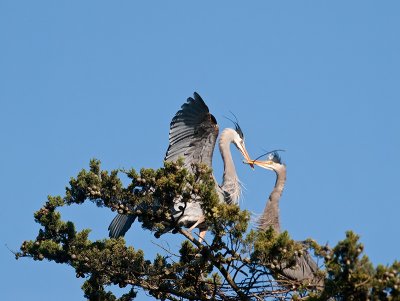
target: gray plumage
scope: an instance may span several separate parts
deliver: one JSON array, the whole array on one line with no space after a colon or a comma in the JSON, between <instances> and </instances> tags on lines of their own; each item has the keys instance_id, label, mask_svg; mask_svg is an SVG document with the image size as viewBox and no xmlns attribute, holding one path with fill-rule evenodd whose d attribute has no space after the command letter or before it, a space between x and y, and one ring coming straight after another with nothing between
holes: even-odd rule
<instances>
[{"instance_id":1,"label":"gray plumage","mask_svg":"<svg viewBox=\"0 0 400 301\"><path fill-rule=\"evenodd\" d=\"M108 228L109 232L109 237L116 238L124 235L130 228L134 221L135 221L136 217L135 215L131 215L117 214L110 224Z\"/></svg>"},{"instance_id":2,"label":"gray plumage","mask_svg":"<svg viewBox=\"0 0 400 301\"><path fill-rule=\"evenodd\" d=\"M169 138L169 145L164 160L170 162L174 162L183 157L183 166L187 169L193 172L193 164L198 163L203 163L212 168L212 158L219 130L215 117L210 113L208 108L198 93L194 93L194 98L190 97L173 118L170 125ZM235 130L228 128L222 132L219 143L219 147L224 164L224 168L223 181L220 187L215 179L216 188L220 201L224 201L230 203L237 203L240 195L240 185L236 173L230 150L230 144L233 143L241 152L248 161L249 157L245 148L243 134L237 122L235 122ZM183 204L178 198L175 202L172 212L174 217L179 217L179 224L186 227L195 227L199 229L204 237L206 227L203 214L200 203L201 200L196 200ZM124 236L126 232L135 220L135 216L131 215L122 217L119 213L113 220L108 228L110 237L115 237ZM185 208L183 213L180 208Z\"/></svg>"},{"instance_id":3,"label":"gray plumage","mask_svg":"<svg viewBox=\"0 0 400 301\"><path fill-rule=\"evenodd\" d=\"M259 219L258 224L259 229L265 230L271 227L278 233L280 233L279 203L284 187L286 179L286 166L281 161L280 157L276 152L272 152L269 156L266 161L254 161L255 164L266 169L273 170L276 174L276 180L275 185L269 197L262 215ZM285 278L303 283L306 283L312 286L319 287L323 287L323 278L315 276L319 269L316 263L308 252L304 250L303 255L296 257L296 262L294 266L287 268L285 264L282 264L280 272Z\"/></svg>"},{"instance_id":4,"label":"gray plumage","mask_svg":"<svg viewBox=\"0 0 400 301\"><path fill-rule=\"evenodd\" d=\"M269 197L263 212L261 216L258 221L258 228L265 230L271 227L278 233L281 233L280 226L279 203L284 187L286 180L286 169L285 165L281 164L280 159L278 163L276 161L273 168L271 164L272 171L273 169L277 175L275 185ZM274 156L269 158L273 163L272 158L279 158Z\"/></svg>"},{"instance_id":5,"label":"gray plumage","mask_svg":"<svg viewBox=\"0 0 400 301\"><path fill-rule=\"evenodd\" d=\"M192 171L192 163L204 163L209 166L212 166L212 157L219 130L215 117L209 113L208 108L200 96L194 92L194 98L188 98L187 103L183 104L181 108L173 118L170 125L169 138L169 144L164 161L173 162L180 158L184 158L184 167Z\"/></svg>"}]
</instances>

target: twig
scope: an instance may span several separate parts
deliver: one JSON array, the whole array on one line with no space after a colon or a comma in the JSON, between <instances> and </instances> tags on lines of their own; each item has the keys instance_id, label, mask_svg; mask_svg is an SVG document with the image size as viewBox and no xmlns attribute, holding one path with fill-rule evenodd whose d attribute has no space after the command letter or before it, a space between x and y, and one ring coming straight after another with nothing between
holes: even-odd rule
<instances>
[{"instance_id":1,"label":"twig","mask_svg":"<svg viewBox=\"0 0 400 301\"><path fill-rule=\"evenodd\" d=\"M166 252L173 256L180 258L180 255L178 255L172 252L161 245L156 243L153 241L150 242L164 250Z\"/></svg>"}]
</instances>

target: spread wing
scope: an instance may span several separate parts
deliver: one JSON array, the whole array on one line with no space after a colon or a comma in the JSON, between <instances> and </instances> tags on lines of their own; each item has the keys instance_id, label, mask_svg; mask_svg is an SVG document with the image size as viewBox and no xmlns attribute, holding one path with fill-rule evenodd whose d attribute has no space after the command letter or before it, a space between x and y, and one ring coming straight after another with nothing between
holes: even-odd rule
<instances>
[{"instance_id":1,"label":"spread wing","mask_svg":"<svg viewBox=\"0 0 400 301\"><path fill-rule=\"evenodd\" d=\"M204 163L211 167L212 165L212 158L215 145L219 130L215 117L209 113L209 109L200 96L195 91L194 98L188 98L187 103L183 104L180 110L176 114L172 120L170 125L169 140L169 146L164 160L172 162L178 160L181 156L184 160L184 165L187 169L192 170L191 164L196 163Z\"/></svg>"}]
</instances>

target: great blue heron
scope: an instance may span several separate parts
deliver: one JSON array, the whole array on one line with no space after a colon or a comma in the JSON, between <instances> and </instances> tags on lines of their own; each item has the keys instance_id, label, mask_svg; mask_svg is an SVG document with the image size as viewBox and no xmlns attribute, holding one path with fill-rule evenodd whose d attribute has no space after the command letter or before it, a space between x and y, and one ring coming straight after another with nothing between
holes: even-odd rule
<instances>
[{"instance_id":1,"label":"great blue heron","mask_svg":"<svg viewBox=\"0 0 400 301\"><path fill-rule=\"evenodd\" d=\"M212 166L212 158L214 149L219 131L216 119L209 111L207 106L199 95L195 91L193 99L190 97L173 118L170 125L169 138L169 145L164 160L170 162L174 162L183 157L184 167L193 172L193 163L203 163L210 167ZM243 133L238 123L233 121L235 125L235 129L227 128L222 131L219 142L219 148L224 164L223 182L219 186L214 177L217 192L221 202L233 203L237 203L241 192L240 185L230 151L230 144L232 143L239 149L246 161L250 162L250 159L245 146ZM207 229L205 223L203 214L199 200L189 203L183 204L177 200L174 205L173 212L174 216L179 216L178 224L192 229L199 228L200 233L199 235L201 241L203 239ZM124 236L136 218L134 215L128 215L118 214L113 220L108 228L110 237L115 237ZM184 206L184 212L181 210Z\"/></svg>"},{"instance_id":2,"label":"great blue heron","mask_svg":"<svg viewBox=\"0 0 400 301\"><path fill-rule=\"evenodd\" d=\"M286 166L281 161L279 154L275 151L268 154L267 160L263 161L256 160L250 161L254 164L266 169L274 171L276 174L276 180L275 185L267 201L266 205L262 214L258 221L258 228L262 230L266 230L270 227L278 233L280 233L279 203L284 187L286 179ZM281 275L290 280L292 280L318 288L322 288L323 284L323 279L316 274L319 270L317 265L308 252L305 249L301 256L296 256L296 262L294 266L288 267L284 264L281 265L281 269L280 271Z\"/></svg>"}]
</instances>

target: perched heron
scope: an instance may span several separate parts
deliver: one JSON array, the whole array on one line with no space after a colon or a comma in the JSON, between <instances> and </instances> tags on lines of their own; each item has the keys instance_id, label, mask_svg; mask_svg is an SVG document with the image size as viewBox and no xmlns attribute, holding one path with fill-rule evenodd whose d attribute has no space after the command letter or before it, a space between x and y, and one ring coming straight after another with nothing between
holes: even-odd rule
<instances>
[{"instance_id":1,"label":"perched heron","mask_svg":"<svg viewBox=\"0 0 400 301\"><path fill-rule=\"evenodd\" d=\"M286 166L281 161L279 154L275 151L268 154L267 160L263 161L256 160L250 161L254 164L266 169L274 171L276 175L276 180L275 185L269 197L263 212L258 221L258 228L262 230L266 230L271 226L278 234L280 231L279 203L284 187L286 179ZM308 284L315 287L320 288L323 286L323 280L315 274L319 270L316 263L312 258L309 253L305 250L301 256L296 257L296 264L291 267L282 266L281 274L288 279Z\"/></svg>"},{"instance_id":2,"label":"perched heron","mask_svg":"<svg viewBox=\"0 0 400 301\"><path fill-rule=\"evenodd\" d=\"M199 95L195 91L193 99L190 97L173 118L170 125L169 138L169 145L164 160L170 162L174 162L183 157L184 167L190 171L194 172L193 168L193 164L198 163L203 163L210 167L212 166L212 158L214 149L219 131L219 127L215 118L209 111L207 106ZM227 128L222 131L219 141L219 148L224 164L223 180L220 186L214 178L215 184L218 195L221 202L233 203L237 203L241 192L240 184L236 172L230 149L231 142L233 143L241 153L246 161L251 163L245 146L243 133L237 121L233 121L236 129ZM200 200L198 200L184 204L180 201L176 200L174 205L173 212L173 217L179 217L178 224L182 226L188 227L190 231L195 228L199 228L199 232L200 242L204 237L207 229L201 207ZM113 220L108 228L110 237L115 237L124 236L131 226L137 216L118 214Z\"/></svg>"}]
</instances>

